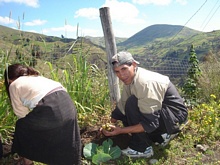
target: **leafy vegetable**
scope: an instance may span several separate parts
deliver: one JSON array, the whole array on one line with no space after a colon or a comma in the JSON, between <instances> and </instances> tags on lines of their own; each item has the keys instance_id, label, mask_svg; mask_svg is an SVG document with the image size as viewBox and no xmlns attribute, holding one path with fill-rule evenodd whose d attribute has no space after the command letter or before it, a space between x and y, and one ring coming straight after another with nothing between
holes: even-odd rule
<instances>
[{"instance_id":1,"label":"leafy vegetable","mask_svg":"<svg viewBox=\"0 0 220 165\"><path fill-rule=\"evenodd\" d=\"M113 148L113 141L110 139L106 139L108 140L103 141L102 145L100 145L100 146L94 143L90 143L86 144L84 148L83 149L83 153L85 158L92 160L93 163L95 164L99 164L103 162L106 162L110 160L119 158L121 154L121 150L118 146L114 146Z\"/></svg>"}]
</instances>

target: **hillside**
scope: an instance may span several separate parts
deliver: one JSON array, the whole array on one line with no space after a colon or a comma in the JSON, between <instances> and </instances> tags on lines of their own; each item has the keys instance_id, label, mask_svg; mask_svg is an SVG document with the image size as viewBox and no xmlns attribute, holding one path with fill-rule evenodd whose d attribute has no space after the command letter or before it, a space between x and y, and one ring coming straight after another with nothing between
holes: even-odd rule
<instances>
[{"instance_id":1,"label":"hillside","mask_svg":"<svg viewBox=\"0 0 220 165\"><path fill-rule=\"evenodd\" d=\"M105 42L104 37L99 37L85 36L86 39L88 39L93 43L102 47L105 47ZM120 43L125 41L126 40L128 39L126 38L115 37L115 39L116 45Z\"/></svg>"},{"instance_id":2,"label":"hillside","mask_svg":"<svg viewBox=\"0 0 220 165\"><path fill-rule=\"evenodd\" d=\"M11 61L16 61L16 59L22 59L26 61L37 60L45 61L45 60L53 63L58 62L58 60L62 58L61 62L66 60L64 59L68 59L68 55L81 51L85 55L87 55L89 60L92 62L96 61L96 65L105 65L105 61L106 56L103 48L93 43L88 39L80 37L76 39L62 38L52 36L48 36L36 33L27 32L13 29L6 27L0 25L0 49L4 52L10 52L9 54Z\"/></svg>"},{"instance_id":3,"label":"hillside","mask_svg":"<svg viewBox=\"0 0 220 165\"><path fill-rule=\"evenodd\" d=\"M129 38L121 38L115 37L117 47L117 51L126 50L132 53L137 60L141 61L141 66L153 70L158 71L158 67L160 70L165 70L169 73L162 73L164 74L173 75L175 70L173 65L177 66L184 63L184 66L180 69L181 75L186 72L187 66L185 64L188 60L189 52L189 47L193 44L199 60L202 61L206 60L213 55L220 59L220 30L207 33L202 32L178 25L172 25L160 24L158 25L153 25L145 28L131 37ZM22 57L29 58L35 57L44 60L48 60L54 62L69 60L68 55L79 51L79 47L84 54L88 54L90 61L100 66L106 66L106 58L104 37L94 37L88 36L75 39L62 38L51 36L46 36L41 34L26 32L8 28L0 25L0 49L10 52L14 59ZM175 73L174 77L180 76Z\"/></svg>"},{"instance_id":4,"label":"hillside","mask_svg":"<svg viewBox=\"0 0 220 165\"><path fill-rule=\"evenodd\" d=\"M220 43L220 30L216 31L208 32L202 32L198 31L185 27L177 25L165 25L162 24L158 25L153 25L146 28L137 33L123 42L117 44L118 50L126 50L138 57L140 61L146 61L146 60L155 62L156 60L161 59L172 58L170 59L188 60L189 51L189 47L193 44L197 55L199 60L203 61L207 59L207 56L214 55L218 58L220 57L219 53L220 49L219 45Z\"/></svg>"},{"instance_id":5,"label":"hillside","mask_svg":"<svg viewBox=\"0 0 220 165\"><path fill-rule=\"evenodd\" d=\"M142 60L146 60L147 59L151 61L155 61L155 59L170 58L183 59L188 60L189 48L193 43L197 55L200 61L204 61L203 60L207 59L207 56L215 54L218 58L220 57L219 53L220 35L220 30L209 32L202 32L191 29L183 26L177 25L158 24L147 27L133 35L132 37L128 38L116 38L117 49L118 51L122 50L126 50L130 52ZM85 37L87 38L97 45L104 47L104 37Z\"/></svg>"},{"instance_id":6,"label":"hillside","mask_svg":"<svg viewBox=\"0 0 220 165\"><path fill-rule=\"evenodd\" d=\"M189 58L189 49L192 44L194 45L195 52L200 62L206 61L212 56L219 61L220 57L220 30L207 33L201 32L185 27L177 25L165 25L162 24L150 26L142 30L126 40L124 42L118 43L117 47L118 51L123 50L129 51L135 56L136 60L140 62L140 66L148 69L154 71L164 74L170 77L172 81L181 86L183 80L189 66L188 62Z\"/></svg>"},{"instance_id":7,"label":"hillside","mask_svg":"<svg viewBox=\"0 0 220 165\"><path fill-rule=\"evenodd\" d=\"M178 25L172 25L160 24L158 25L154 25L147 27L126 40L126 41L119 43L118 46L128 47L144 45L147 43L155 41L156 39L163 38L167 38L173 37L181 31L182 32L178 35L180 36L189 37L193 35L201 33L201 32Z\"/></svg>"}]
</instances>

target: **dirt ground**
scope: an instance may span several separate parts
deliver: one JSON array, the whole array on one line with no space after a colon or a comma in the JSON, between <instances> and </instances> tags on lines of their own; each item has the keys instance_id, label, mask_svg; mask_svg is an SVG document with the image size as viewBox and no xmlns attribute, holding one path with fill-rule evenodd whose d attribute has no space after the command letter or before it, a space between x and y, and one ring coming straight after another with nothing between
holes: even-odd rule
<instances>
[{"instance_id":1,"label":"dirt ground","mask_svg":"<svg viewBox=\"0 0 220 165\"><path fill-rule=\"evenodd\" d=\"M104 137L104 136L100 134L99 129L98 127L86 127L88 128L83 128L80 133L83 146L88 143L91 142L101 145L103 141L107 139L109 137ZM219 160L219 165L220 163L220 141L217 141L210 150L214 151L213 152L213 154L204 154L202 160L203 163L206 164L212 164L214 158L216 161L216 159ZM122 135L120 135L112 137L111 138L113 142L113 145L116 145L123 149L127 148L129 140L130 140L130 136L126 134ZM15 155L10 155L6 157L1 159L0 160L0 165L16 165L16 164L18 157ZM187 153L187 157L191 154L192 158L194 154L199 153L196 151L196 147L194 145L195 149L195 153L189 153L189 155ZM10 145L8 145L6 147L6 151L4 152L10 152ZM83 150L82 152L82 157L83 155ZM181 161L178 162L181 164Z\"/></svg>"},{"instance_id":2,"label":"dirt ground","mask_svg":"<svg viewBox=\"0 0 220 165\"><path fill-rule=\"evenodd\" d=\"M107 139L109 137L104 137L104 136L100 134L99 127L89 127L81 129L80 134L81 134L82 148L84 147L84 145L91 142L101 145L103 141ZM8 144L4 144L3 147L4 152L5 156L1 159L0 160L0 165L16 165L16 161L17 163L19 158L15 153L14 155L10 154L11 148L11 142L8 142ZM111 138L113 142L113 145L117 145L118 146L122 149L127 148L130 137L129 135L117 135L119 136L111 137ZM82 157L83 155L83 150L82 151Z\"/></svg>"},{"instance_id":3,"label":"dirt ground","mask_svg":"<svg viewBox=\"0 0 220 165\"><path fill-rule=\"evenodd\" d=\"M83 146L88 143L91 142L101 145L103 141L109 138L110 137L105 137L101 134L100 133L99 128L97 127L87 127L89 128L82 129L81 132L81 138ZM121 134L123 135L120 135L112 137L111 138L113 142L113 145L117 145L118 146L122 149L124 149L128 147L128 143L130 138L130 136L126 134Z\"/></svg>"}]
</instances>

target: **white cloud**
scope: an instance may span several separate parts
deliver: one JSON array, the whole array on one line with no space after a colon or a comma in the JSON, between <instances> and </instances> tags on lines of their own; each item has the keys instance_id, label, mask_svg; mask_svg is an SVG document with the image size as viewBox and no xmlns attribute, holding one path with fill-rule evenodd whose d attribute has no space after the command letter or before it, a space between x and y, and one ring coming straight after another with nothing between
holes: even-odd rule
<instances>
[{"instance_id":1,"label":"white cloud","mask_svg":"<svg viewBox=\"0 0 220 165\"><path fill-rule=\"evenodd\" d=\"M28 6L36 8L39 7L39 1L37 0L0 0L0 3L5 2L3 3L8 3L12 2L15 3L24 4Z\"/></svg>"},{"instance_id":2,"label":"white cloud","mask_svg":"<svg viewBox=\"0 0 220 165\"><path fill-rule=\"evenodd\" d=\"M95 8L81 8L83 9L79 9L79 10L75 12L75 17L74 15L75 18L80 17L85 17L91 19L95 19L99 18L99 10Z\"/></svg>"},{"instance_id":3,"label":"white cloud","mask_svg":"<svg viewBox=\"0 0 220 165\"><path fill-rule=\"evenodd\" d=\"M38 20L34 20L30 22L25 22L24 24L27 26L36 26L45 24L47 21L45 20L36 19Z\"/></svg>"},{"instance_id":4,"label":"white cloud","mask_svg":"<svg viewBox=\"0 0 220 165\"><path fill-rule=\"evenodd\" d=\"M109 7L111 19L114 24L115 31L117 32L116 36L124 36L128 35L127 33L127 26L131 29L136 29L133 27L139 27L137 26L145 27L146 25L146 19L142 19L139 11L132 3L119 1L120 0L106 0L104 4L99 8L82 8L75 12L75 18L79 17L83 17L89 19L100 19L100 16L99 9L103 7ZM85 35L96 36L100 36L104 35L101 33L102 31L100 26L100 29L84 29L83 27L82 31L83 33L78 35ZM123 34L122 32L126 33L127 34Z\"/></svg>"},{"instance_id":5,"label":"white cloud","mask_svg":"<svg viewBox=\"0 0 220 165\"><path fill-rule=\"evenodd\" d=\"M50 36L51 35L59 37L62 35L63 35L68 38L76 38L77 36L77 26L65 25L66 26L58 27L44 29L40 30L43 32L41 32L42 34ZM103 35L100 30L101 29L94 29L84 28L78 27L78 36L103 36Z\"/></svg>"},{"instance_id":6,"label":"white cloud","mask_svg":"<svg viewBox=\"0 0 220 165\"><path fill-rule=\"evenodd\" d=\"M4 17L0 16L0 24L12 24L16 22L16 21L8 17Z\"/></svg>"},{"instance_id":7,"label":"white cloud","mask_svg":"<svg viewBox=\"0 0 220 165\"><path fill-rule=\"evenodd\" d=\"M47 35L54 35L60 37L62 35L68 35L64 37L70 37L74 38L76 34L77 28L77 26L65 25L66 26L57 27L42 29L42 34Z\"/></svg>"},{"instance_id":8,"label":"white cloud","mask_svg":"<svg viewBox=\"0 0 220 165\"><path fill-rule=\"evenodd\" d=\"M82 28L84 29L79 29L78 34L78 36L83 36L81 37L90 36L103 36L103 35L100 30L96 29Z\"/></svg>"},{"instance_id":9,"label":"white cloud","mask_svg":"<svg viewBox=\"0 0 220 165\"><path fill-rule=\"evenodd\" d=\"M144 23L145 21L142 19L138 18L139 14L139 12L137 8L133 5L127 2L120 2L116 0L106 0L105 5L104 3L103 7L109 7L111 16L111 19L116 21L119 22L123 23L132 24Z\"/></svg>"},{"instance_id":10,"label":"white cloud","mask_svg":"<svg viewBox=\"0 0 220 165\"><path fill-rule=\"evenodd\" d=\"M105 4L101 6L104 7L109 7L110 9L111 19L118 22L122 23L131 24L135 24L144 23L146 22L142 19L138 18L139 14L139 12L137 8L133 5L127 2L120 2L116 0L106 0ZM75 12L75 18L80 17L84 17L90 19L99 19L99 9L97 8L82 8Z\"/></svg>"},{"instance_id":11,"label":"white cloud","mask_svg":"<svg viewBox=\"0 0 220 165\"><path fill-rule=\"evenodd\" d=\"M64 32L64 31L71 32L75 32L76 30L76 26L66 25L61 27L57 27L46 29L44 30L48 31L61 32L61 31Z\"/></svg>"},{"instance_id":12,"label":"white cloud","mask_svg":"<svg viewBox=\"0 0 220 165\"><path fill-rule=\"evenodd\" d=\"M138 4L142 5L147 4L162 5L169 5L170 4L172 0L132 0L132 2Z\"/></svg>"},{"instance_id":13,"label":"white cloud","mask_svg":"<svg viewBox=\"0 0 220 165\"><path fill-rule=\"evenodd\" d=\"M38 31L34 30L26 30L29 32L36 33L40 33Z\"/></svg>"}]
</instances>

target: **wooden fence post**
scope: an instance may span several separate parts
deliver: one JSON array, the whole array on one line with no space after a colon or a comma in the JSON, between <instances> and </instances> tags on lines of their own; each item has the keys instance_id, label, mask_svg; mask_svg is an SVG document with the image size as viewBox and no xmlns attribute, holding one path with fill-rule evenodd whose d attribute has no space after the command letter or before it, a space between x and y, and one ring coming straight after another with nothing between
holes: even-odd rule
<instances>
[{"instance_id":1,"label":"wooden fence post","mask_svg":"<svg viewBox=\"0 0 220 165\"><path fill-rule=\"evenodd\" d=\"M116 75L115 75L112 67L111 60L112 56L117 53L116 44L114 34L112 28L111 18L110 15L110 11L108 7L103 7L105 8L100 8L100 17L104 34L105 44L107 56L108 62L107 61L108 74L108 78L110 93L111 101L115 103L116 102L119 100L120 96L119 80Z\"/></svg>"}]
</instances>

